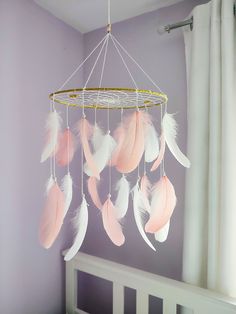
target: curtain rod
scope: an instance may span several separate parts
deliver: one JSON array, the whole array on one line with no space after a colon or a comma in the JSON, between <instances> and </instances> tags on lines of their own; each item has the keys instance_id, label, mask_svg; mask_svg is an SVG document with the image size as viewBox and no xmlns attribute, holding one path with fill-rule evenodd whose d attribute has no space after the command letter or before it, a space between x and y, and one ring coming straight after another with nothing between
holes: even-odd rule
<instances>
[{"instance_id":1,"label":"curtain rod","mask_svg":"<svg viewBox=\"0 0 236 314\"><path fill-rule=\"evenodd\" d=\"M161 34L164 34L166 32L170 33L171 30L179 28L185 26L189 25L192 32L193 26L193 17L190 17L192 18L186 20L163 26L161 26L158 28L158 32ZM236 14L236 6L234 3L233 11L234 13L234 17Z\"/></svg>"},{"instance_id":2,"label":"curtain rod","mask_svg":"<svg viewBox=\"0 0 236 314\"><path fill-rule=\"evenodd\" d=\"M193 29L193 17L190 17L192 18L186 20L174 23L173 24L169 24L164 26L160 26L158 30L159 33L162 34L166 32L170 33L171 30L179 28L185 26L189 25L191 30Z\"/></svg>"}]
</instances>

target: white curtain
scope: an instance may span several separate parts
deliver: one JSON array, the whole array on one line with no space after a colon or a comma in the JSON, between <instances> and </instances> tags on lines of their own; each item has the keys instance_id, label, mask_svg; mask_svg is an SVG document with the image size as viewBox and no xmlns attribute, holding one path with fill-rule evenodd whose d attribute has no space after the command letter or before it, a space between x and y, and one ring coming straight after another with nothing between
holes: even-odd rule
<instances>
[{"instance_id":1,"label":"white curtain","mask_svg":"<svg viewBox=\"0 0 236 314\"><path fill-rule=\"evenodd\" d=\"M235 46L236 38L234 7L234 0L213 0L206 4L195 7L192 13L194 21L193 32L186 28L184 32L186 55L188 90L188 155L192 164L190 170L187 169L186 182L185 223L183 261L183 281L218 291L232 297L236 297L236 84L235 80L236 52Z\"/></svg>"}]
</instances>

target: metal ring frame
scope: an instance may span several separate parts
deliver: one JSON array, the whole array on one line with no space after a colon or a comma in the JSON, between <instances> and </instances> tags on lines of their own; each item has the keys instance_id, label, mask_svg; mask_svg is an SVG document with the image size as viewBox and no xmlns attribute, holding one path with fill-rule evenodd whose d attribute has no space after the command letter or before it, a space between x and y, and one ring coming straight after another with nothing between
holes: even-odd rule
<instances>
[{"instance_id":1,"label":"metal ring frame","mask_svg":"<svg viewBox=\"0 0 236 314\"><path fill-rule=\"evenodd\" d=\"M77 89L73 89L58 91L50 94L49 97L50 99L54 99L54 102L65 105L75 107L85 108L108 109L126 109L143 108L157 106L167 103L168 99L164 93L156 92L149 90L145 90L125 88L81 88Z\"/></svg>"}]
</instances>

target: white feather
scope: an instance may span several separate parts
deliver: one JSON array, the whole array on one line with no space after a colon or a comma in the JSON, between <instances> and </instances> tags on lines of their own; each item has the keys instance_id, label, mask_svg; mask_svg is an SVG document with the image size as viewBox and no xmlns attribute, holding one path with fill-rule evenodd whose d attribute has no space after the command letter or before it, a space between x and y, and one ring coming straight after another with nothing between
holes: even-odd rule
<instances>
[{"instance_id":1,"label":"white feather","mask_svg":"<svg viewBox=\"0 0 236 314\"><path fill-rule=\"evenodd\" d=\"M111 135L107 133L108 134L104 135L102 140L97 151L93 154L93 159L99 170L99 173L104 169L111 157L111 155L113 151L116 146L116 142L115 141ZM88 176L92 176L92 173L87 164L86 162L84 166L84 171Z\"/></svg>"},{"instance_id":2,"label":"white feather","mask_svg":"<svg viewBox=\"0 0 236 314\"><path fill-rule=\"evenodd\" d=\"M68 211L72 200L73 186L73 181L71 176L69 172L68 174L65 175L62 181L62 184L61 189L63 192L65 197L65 201L64 216L65 217Z\"/></svg>"},{"instance_id":3,"label":"white feather","mask_svg":"<svg viewBox=\"0 0 236 314\"><path fill-rule=\"evenodd\" d=\"M170 223L170 219L165 226L157 232L155 234L155 239L159 242L165 242L168 236Z\"/></svg>"},{"instance_id":4,"label":"white feather","mask_svg":"<svg viewBox=\"0 0 236 314\"><path fill-rule=\"evenodd\" d=\"M162 124L164 136L169 149L178 162L184 166L185 167L189 168L190 166L190 162L188 158L181 152L176 142L177 130L177 124L175 120L171 114L166 113L163 118Z\"/></svg>"},{"instance_id":5,"label":"white feather","mask_svg":"<svg viewBox=\"0 0 236 314\"><path fill-rule=\"evenodd\" d=\"M117 210L117 218L119 219L123 218L126 214L128 209L129 197L130 189L130 185L125 176L123 175L116 185L116 190L118 191L117 196L115 203L115 207Z\"/></svg>"},{"instance_id":6,"label":"white feather","mask_svg":"<svg viewBox=\"0 0 236 314\"><path fill-rule=\"evenodd\" d=\"M62 121L60 115L55 110L52 112L50 112L46 121L46 133L48 136L47 142L43 150L41 157L41 162L43 162L49 158L56 150L58 141L58 137L61 126Z\"/></svg>"},{"instance_id":7,"label":"white feather","mask_svg":"<svg viewBox=\"0 0 236 314\"><path fill-rule=\"evenodd\" d=\"M143 218L145 214L145 210L143 202L138 183L137 183L133 189L133 206L135 221L138 229L141 235L144 240L149 246L151 248L155 251L156 251L155 247L152 244L148 238L144 230L144 225Z\"/></svg>"},{"instance_id":8,"label":"white feather","mask_svg":"<svg viewBox=\"0 0 236 314\"><path fill-rule=\"evenodd\" d=\"M70 249L67 252L64 258L65 262L70 260L76 255L80 248L83 242L87 230L88 222L88 210L87 203L85 197L83 197L82 203L76 215L74 222L75 227L76 235L74 242Z\"/></svg>"},{"instance_id":9,"label":"white feather","mask_svg":"<svg viewBox=\"0 0 236 314\"><path fill-rule=\"evenodd\" d=\"M91 141L94 151L97 151L99 148L103 139L104 135L104 133L102 129L96 124L95 123L93 134Z\"/></svg>"},{"instance_id":10,"label":"white feather","mask_svg":"<svg viewBox=\"0 0 236 314\"><path fill-rule=\"evenodd\" d=\"M159 152L159 142L158 135L155 128L153 124L148 123L147 126L147 131L145 139L145 161L147 162L151 162L155 160L158 156Z\"/></svg>"},{"instance_id":11,"label":"white feather","mask_svg":"<svg viewBox=\"0 0 236 314\"><path fill-rule=\"evenodd\" d=\"M48 194L50 190L54 183L54 180L52 174L47 181L46 186L46 196Z\"/></svg>"}]
</instances>

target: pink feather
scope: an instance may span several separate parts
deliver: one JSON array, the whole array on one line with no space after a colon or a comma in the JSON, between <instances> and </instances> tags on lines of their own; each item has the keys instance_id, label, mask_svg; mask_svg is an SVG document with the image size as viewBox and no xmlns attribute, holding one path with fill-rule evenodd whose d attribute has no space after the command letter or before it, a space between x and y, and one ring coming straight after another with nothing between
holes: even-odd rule
<instances>
[{"instance_id":1,"label":"pink feather","mask_svg":"<svg viewBox=\"0 0 236 314\"><path fill-rule=\"evenodd\" d=\"M115 131L113 136L115 140L117 143L117 145L112 155L111 160L109 164L112 166L115 166L117 163L118 157L125 137L125 131L122 125L120 125Z\"/></svg>"},{"instance_id":2,"label":"pink feather","mask_svg":"<svg viewBox=\"0 0 236 314\"><path fill-rule=\"evenodd\" d=\"M94 161L92 153L90 149L89 142L90 137L91 139L92 133L92 127L86 119L87 118L82 118L79 122L78 126L80 135L81 142L83 149L84 155L87 163L94 177L96 177L99 181L100 179L99 170L97 166Z\"/></svg>"},{"instance_id":3,"label":"pink feather","mask_svg":"<svg viewBox=\"0 0 236 314\"><path fill-rule=\"evenodd\" d=\"M65 200L64 193L60 189L57 183L54 183L49 190L47 198L46 203L42 216L39 231L39 236L40 242L43 247L47 249L51 247L59 233L63 222L64 214Z\"/></svg>"},{"instance_id":4,"label":"pink feather","mask_svg":"<svg viewBox=\"0 0 236 314\"><path fill-rule=\"evenodd\" d=\"M102 216L104 229L111 240L115 245L120 246L124 244L125 240L124 234L123 234L121 225L120 224L116 216L117 211L109 197L104 204L102 208Z\"/></svg>"},{"instance_id":5,"label":"pink feather","mask_svg":"<svg viewBox=\"0 0 236 314\"><path fill-rule=\"evenodd\" d=\"M158 157L153 164L151 168L151 171L153 171L157 169L161 163L164 157L165 151L166 142L165 141L164 135L163 132L160 138L161 145L160 147L160 151Z\"/></svg>"},{"instance_id":6,"label":"pink feather","mask_svg":"<svg viewBox=\"0 0 236 314\"><path fill-rule=\"evenodd\" d=\"M130 118L125 121L124 122L125 137L122 143L120 151L117 160L116 167L119 172L124 173L129 173L133 171L138 165L142 157L144 150L144 123L143 114L141 111L137 111L132 114Z\"/></svg>"},{"instance_id":7,"label":"pink feather","mask_svg":"<svg viewBox=\"0 0 236 314\"><path fill-rule=\"evenodd\" d=\"M61 166L65 166L69 164L72 160L74 155L75 149L75 142L74 137L72 133L69 129L66 129L61 135L60 133L59 140L58 149L56 153L56 159L57 163Z\"/></svg>"},{"instance_id":8,"label":"pink feather","mask_svg":"<svg viewBox=\"0 0 236 314\"><path fill-rule=\"evenodd\" d=\"M150 233L154 233L158 231L168 222L172 215L176 204L176 198L175 191L173 186L167 177L168 176L163 176L160 180L155 186L153 192L151 206L151 210L150 217L148 221L145 226L145 231Z\"/></svg>"},{"instance_id":9,"label":"pink feather","mask_svg":"<svg viewBox=\"0 0 236 314\"><path fill-rule=\"evenodd\" d=\"M140 190L142 194L143 198L143 202L145 207L145 210L150 213L150 206L149 199L151 187L151 184L149 180L148 179L147 175L145 175L141 178L140 185Z\"/></svg>"},{"instance_id":10,"label":"pink feather","mask_svg":"<svg viewBox=\"0 0 236 314\"><path fill-rule=\"evenodd\" d=\"M98 182L96 178L94 177L89 177L88 182L87 180L88 186L88 190L92 200L95 205L98 209L102 210L102 205L98 192L97 186Z\"/></svg>"}]
</instances>

